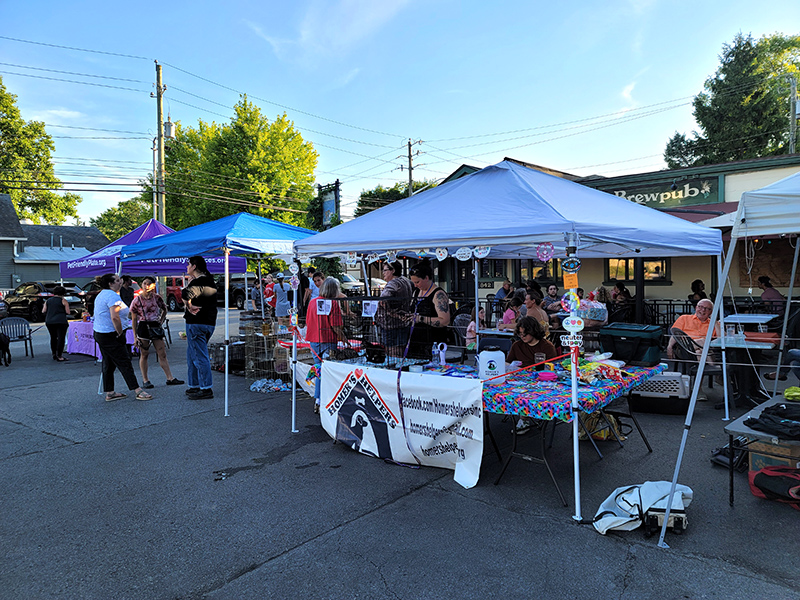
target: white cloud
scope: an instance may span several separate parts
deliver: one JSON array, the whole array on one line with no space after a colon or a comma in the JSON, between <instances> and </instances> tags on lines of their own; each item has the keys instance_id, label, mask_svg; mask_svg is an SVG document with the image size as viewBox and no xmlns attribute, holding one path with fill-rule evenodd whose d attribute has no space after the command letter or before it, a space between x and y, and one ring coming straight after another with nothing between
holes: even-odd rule
<instances>
[{"instance_id":1,"label":"white cloud","mask_svg":"<svg viewBox=\"0 0 800 600\"><path fill-rule=\"evenodd\" d=\"M84 118L88 116L83 113L77 111L61 108L63 109L51 109L38 112L31 117L32 120L41 121L47 123L72 120L72 121L85 119Z\"/></svg>"},{"instance_id":2,"label":"white cloud","mask_svg":"<svg viewBox=\"0 0 800 600\"><path fill-rule=\"evenodd\" d=\"M330 58L337 58L347 55L364 41L377 34L404 8L409 4L412 0L343 0L332 2L325 0L312 0L297 30L297 35L290 38L281 38L268 33L257 23L246 21L246 25L257 35L269 43L276 55L283 60L299 63L307 67L314 67Z\"/></svg>"},{"instance_id":3,"label":"white cloud","mask_svg":"<svg viewBox=\"0 0 800 600\"><path fill-rule=\"evenodd\" d=\"M635 87L636 82L631 82L623 88L621 94L623 98L631 104L634 104L632 93Z\"/></svg>"}]
</instances>

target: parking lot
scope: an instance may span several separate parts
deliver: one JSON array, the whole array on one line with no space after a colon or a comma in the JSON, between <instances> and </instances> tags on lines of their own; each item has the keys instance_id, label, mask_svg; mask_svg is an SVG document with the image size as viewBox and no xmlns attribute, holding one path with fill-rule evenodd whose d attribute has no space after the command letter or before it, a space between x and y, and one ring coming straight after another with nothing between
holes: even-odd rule
<instances>
[{"instance_id":1,"label":"parking lot","mask_svg":"<svg viewBox=\"0 0 800 600\"><path fill-rule=\"evenodd\" d=\"M35 358L26 357L21 344L12 344L12 366L0 368L0 475L3 485L1 597L12 599L67 598L95 599L432 598L540 597L545 598L626 598L800 599L800 575L796 563L800 512L750 495L745 474L735 474L736 505L728 506L728 473L709 462L710 450L727 442L720 411L713 410L721 386L709 391L709 402L698 403L679 482L695 490L684 535L667 535L668 550L640 530L601 536L590 526L573 522L573 508L563 508L543 466L513 460L500 485L492 484L501 467L487 443L479 485L467 490L454 483L451 471L398 466L358 454L330 440L313 413L311 398L298 392L298 433L291 433L290 393L252 393L244 378L230 376L230 417L223 417L223 374L215 373L214 400L187 401L183 387L165 387L163 373L151 358L152 401L121 400L107 404L97 393L101 367L90 357L72 355L66 364L50 360L48 332L43 327L34 333ZM684 417L644 414L639 418L654 450L651 455L635 433L620 448L611 442L602 443L603 461L582 443L583 516L588 518L615 488L648 480L671 480ZM568 500L572 504L571 442L567 426L556 430L552 453L554 469ZM183 325L179 313L170 313L173 344L167 353L175 376L185 380L185 343L177 335ZM510 423L492 415L489 421L503 451L510 447ZM222 309L213 341L222 341ZM236 334L238 313L232 310L231 331ZM538 439L529 435L522 443L536 445Z\"/></svg>"}]
</instances>

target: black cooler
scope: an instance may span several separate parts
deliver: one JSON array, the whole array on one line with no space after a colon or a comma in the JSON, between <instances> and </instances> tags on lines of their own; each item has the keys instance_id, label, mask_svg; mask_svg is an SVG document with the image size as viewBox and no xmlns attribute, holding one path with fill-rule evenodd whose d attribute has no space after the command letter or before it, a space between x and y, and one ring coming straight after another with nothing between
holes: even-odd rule
<instances>
[{"instance_id":1,"label":"black cooler","mask_svg":"<svg viewBox=\"0 0 800 600\"><path fill-rule=\"evenodd\" d=\"M658 364L661 358L660 342L663 331L661 326L624 323L613 323L601 328L599 332L600 347L603 352L612 352L614 360L621 360L631 365L636 366L652 367Z\"/></svg>"}]
</instances>

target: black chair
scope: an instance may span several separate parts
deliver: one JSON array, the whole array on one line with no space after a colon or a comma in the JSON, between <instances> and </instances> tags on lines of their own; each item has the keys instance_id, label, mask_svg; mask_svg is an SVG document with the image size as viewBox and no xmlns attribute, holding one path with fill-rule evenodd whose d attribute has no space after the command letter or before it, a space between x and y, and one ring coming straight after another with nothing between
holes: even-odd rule
<instances>
[{"instance_id":1,"label":"black chair","mask_svg":"<svg viewBox=\"0 0 800 600\"><path fill-rule=\"evenodd\" d=\"M693 379L698 371L699 363L699 358L702 352L702 347L692 338L683 331L674 327L670 329L670 333L677 343L673 348L673 353L678 362L678 368L681 373L690 375ZM708 387L713 389L713 378L717 375L722 375L723 371L720 363L722 355L709 352L709 355L716 364L706 364L702 374L708 377Z\"/></svg>"},{"instance_id":2,"label":"black chair","mask_svg":"<svg viewBox=\"0 0 800 600\"><path fill-rule=\"evenodd\" d=\"M28 321L19 317L6 317L0 321L0 332L5 333L9 338L10 342L24 342L25 346L26 358L28 355L28 346L30 346L30 356L34 358L32 338L32 329Z\"/></svg>"},{"instance_id":3,"label":"black chair","mask_svg":"<svg viewBox=\"0 0 800 600\"><path fill-rule=\"evenodd\" d=\"M503 353L507 355L513 343L512 337L487 337L481 336L479 339L478 353L488 347L498 347Z\"/></svg>"}]
</instances>

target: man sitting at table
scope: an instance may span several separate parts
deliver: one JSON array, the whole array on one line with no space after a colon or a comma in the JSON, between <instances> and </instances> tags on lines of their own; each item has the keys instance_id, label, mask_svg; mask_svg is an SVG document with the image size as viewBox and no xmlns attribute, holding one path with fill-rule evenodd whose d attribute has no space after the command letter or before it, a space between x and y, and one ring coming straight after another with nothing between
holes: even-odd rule
<instances>
[{"instance_id":1,"label":"man sitting at table","mask_svg":"<svg viewBox=\"0 0 800 600\"><path fill-rule=\"evenodd\" d=\"M701 346L704 344L710 323L710 317L713 310L713 303L708 299L704 299L697 302L694 314L680 315L672 326L684 332ZM674 349L676 342L675 336L671 336L667 348L667 357L671 359L674 358ZM718 325L716 325L712 337L717 337L718 333Z\"/></svg>"}]
</instances>

